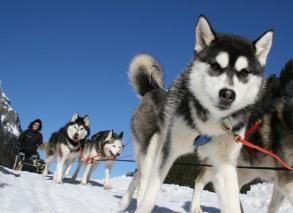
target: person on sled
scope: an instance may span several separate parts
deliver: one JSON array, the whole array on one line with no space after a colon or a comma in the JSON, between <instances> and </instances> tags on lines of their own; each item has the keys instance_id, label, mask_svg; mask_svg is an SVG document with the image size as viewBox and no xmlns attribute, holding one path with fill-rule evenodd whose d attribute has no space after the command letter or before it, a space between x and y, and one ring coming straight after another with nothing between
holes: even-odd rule
<instances>
[{"instance_id":1,"label":"person on sled","mask_svg":"<svg viewBox=\"0 0 293 213\"><path fill-rule=\"evenodd\" d=\"M40 132L42 128L42 121L39 119L35 119L29 124L28 129L24 131L19 135L18 140L18 145L19 153L17 157L18 164L23 161L26 160L31 161L34 165L38 161L40 157L38 152L37 151L38 147L43 144L43 136L41 132ZM21 170L21 167L16 169ZM19 165L15 165L16 168Z\"/></svg>"}]
</instances>

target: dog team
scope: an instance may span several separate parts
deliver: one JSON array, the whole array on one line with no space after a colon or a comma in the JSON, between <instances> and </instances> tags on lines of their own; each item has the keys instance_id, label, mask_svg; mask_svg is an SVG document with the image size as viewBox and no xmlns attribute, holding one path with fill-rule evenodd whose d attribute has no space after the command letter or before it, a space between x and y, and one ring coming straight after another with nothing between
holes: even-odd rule
<instances>
[{"instance_id":1,"label":"dog team","mask_svg":"<svg viewBox=\"0 0 293 213\"><path fill-rule=\"evenodd\" d=\"M162 184L173 162L180 156L190 153L196 153L203 164L212 164L212 167L203 168L195 181L194 192L190 210L191 213L201 213L200 200L200 194L206 184L212 181L217 194L221 212L226 213L240 213L243 209L240 202L239 191L243 185L257 178L273 183L274 187L268 213L277 212L285 196L293 204L293 173L288 170L259 170L237 169L237 165L245 166L280 167L279 162L267 155L244 147L235 141L234 135L244 138L259 146L275 153L283 159L289 166L293 166L293 60L289 61L282 70L279 77L273 75L266 79L264 77L264 70L273 40L273 31L269 30L253 41L240 36L218 33L212 28L206 17L200 16L196 25L195 34L196 39L193 58L185 70L176 79L168 89L164 86L163 71L162 67L158 61L148 54L136 55L130 64L128 75L132 86L141 99L131 118L131 128L137 166L137 170L127 190L120 201L120 210L125 211L129 205L135 190L137 190L137 207L134 213L150 213L153 209ZM53 133L46 147L46 166L43 174L47 175L50 163L55 157L57 164L53 179L58 183L62 183L62 179L68 174L75 159L79 159L79 164L73 176L74 180L83 163L86 167L81 183L85 185L101 158L115 159L123 150L122 133L118 134L112 131L102 131L92 136L89 143L87 139L90 132L88 116L81 117L76 113L68 123L57 132ZM110 188L110 174L113 161L106 161L105 181L104 188ZM253 132L247 132L257 123L258 125ZM196 142L204 138L205 141L203 145Z\"/></svg>"},{"instance_id":2,"label":"dog team","mask_svg":"<svg viewBox=\"0 0 293 213\"><path fill-rule=\"evenodd\" d=\"M43 149L45 149L46 155L45 161L46 163L43 173L45 177L48 173L49 167L52 160L57 159L56 168L54 175L54 181L57 183L62 183L64 177L66 177L69 173L75 160L78 159L79 163L77 168L72 178L76 179L78 172L83 164L86 166L83 177L80 184L87 184L92 173L97 166L100 160L105 160L105 171L104 188L109 189L110 187L110 177L112 166L114 161L122 152L124 147L123 142L123 131L119 135L111 130L101 131L93 135L90 140L86 140L90 133L90 124L88 116L81 117L77 112L72 117L68 123L58 131L53 133L50 138L49 141Z\"/></svg>"}]
</instances>

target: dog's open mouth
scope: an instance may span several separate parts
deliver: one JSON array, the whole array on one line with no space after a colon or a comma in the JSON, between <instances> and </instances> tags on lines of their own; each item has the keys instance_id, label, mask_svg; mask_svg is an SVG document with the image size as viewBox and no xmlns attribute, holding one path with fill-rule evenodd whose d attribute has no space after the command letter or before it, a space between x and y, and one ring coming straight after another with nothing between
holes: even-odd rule
<instances>
[{"instance_id":1,"label":"dog's open mouth","mask_svg":"<svg viewBox=\"0 0 293 213\"><path fill-rule=\"evenodd\" d=\"M115 154L111 151L110 152L110 158L114 160L116 159L117 155Z\"/></svg>"}]
</instances>

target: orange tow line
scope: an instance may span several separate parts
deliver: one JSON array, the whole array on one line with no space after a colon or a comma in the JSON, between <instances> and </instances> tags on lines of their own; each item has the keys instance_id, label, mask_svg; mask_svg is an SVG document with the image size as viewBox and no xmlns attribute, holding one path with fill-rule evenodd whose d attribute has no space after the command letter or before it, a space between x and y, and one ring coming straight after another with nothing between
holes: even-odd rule
<instances>
[{"instance_id":1,"label":"orange tow line","mask_svg":"<svg viewBox=\"0 0 293 213\"><path fill-rule=\"evenodd\" d=\"M232 131L233 130L224 124L223 125L223 129L227 132L233 135L234 139L237 143L242 143L243 145L248 147L259 151L268 155L272 157L282 165L282 166L291 171L293 171L293 168L288 165L287 163L274 153L273 152L260 147L253 144L241 136Z\"/></svg>"}]
</instances>

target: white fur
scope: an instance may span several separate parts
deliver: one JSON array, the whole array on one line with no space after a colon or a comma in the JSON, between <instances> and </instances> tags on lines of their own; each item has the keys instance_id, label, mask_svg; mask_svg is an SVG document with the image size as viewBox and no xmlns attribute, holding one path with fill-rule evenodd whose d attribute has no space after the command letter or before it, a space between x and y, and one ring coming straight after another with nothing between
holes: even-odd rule
<instances>
[{"instance_id":1,"label":"white fur","mask_svg":"<svg viewBox=\"0 0 293 213\"><path fill-rule=\"evenodd\" d=\"M216 58L217 63L222 67L220 68L224 69L228 66L229 62L229 56L227 52L220 52L216 57Z\"/></svg>"},{"instance_id":2,"label":"white fur","mask_svg":"<svg viewBox=\"0 0 293 213\"><path fill-rule=\"evenodd\" d=\"M239 57L238 57L235 63L235 68L237 71L241 71L243 69L248 67L248 61L246 57L242 56L241 56Z\"/></svg>"},{"instance_id":3,"label":"white fur","mask_svg":"<svg viewBox=\"0 0 293 213\"><path fill-rule=\"evenodd\" d=\"M65 164L69 162L74 161L74 159L78 158L79 154L79 152L71 152L71 150L66 145L62 144L60 146L61 153L62 151L62 156L61 156L57 154L57 159L56 170L54 175L54 179L56 183L62 183L63 177L63 172L67 167Z\"/></svg>"},{"instance_id":4,"label":"white fur","mask_svg":"<svg viewBox=\"0 0 293 213\"><path fill-rule=\"evenodd\" d=\"M87 132L83 125L73 124L75 125L70 125L67 130L67 134L70 139L74 141L79 141L85 138L87 134ZM75 135L76 134L79 136L75 137Z\"/></svg>"}]
</instances>

